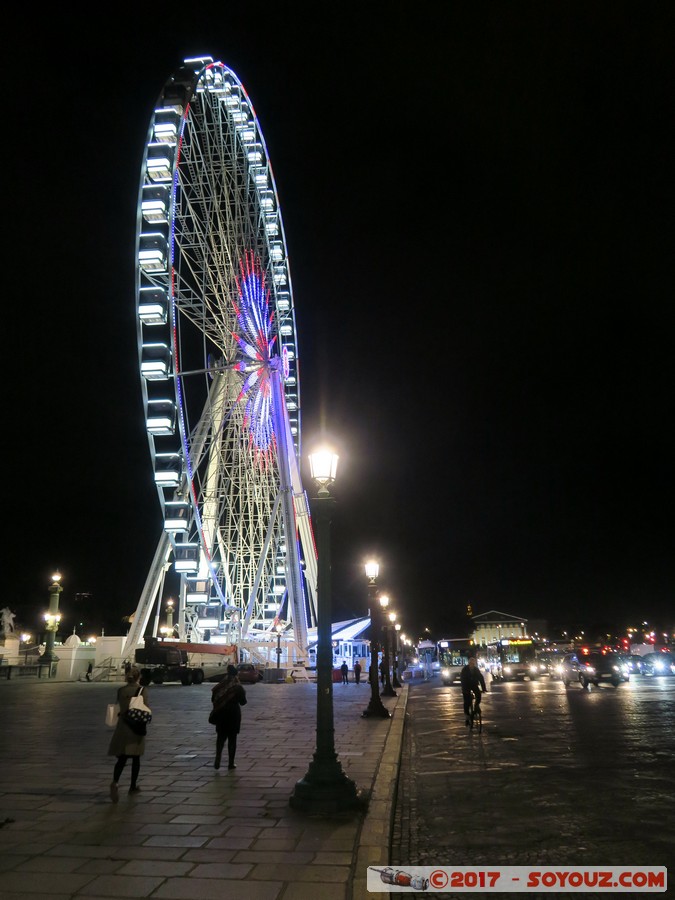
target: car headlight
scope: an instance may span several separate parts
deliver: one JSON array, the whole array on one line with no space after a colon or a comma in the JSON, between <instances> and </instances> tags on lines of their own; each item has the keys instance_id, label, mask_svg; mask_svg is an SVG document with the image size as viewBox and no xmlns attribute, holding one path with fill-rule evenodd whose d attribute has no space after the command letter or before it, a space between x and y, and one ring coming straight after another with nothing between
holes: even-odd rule
<instances>
[{"instance_id":1,"label":"car headlight","mask_svg":"<svg viewBox=\"0 0 675 900\"><path fill-rule=\"evenodd\" d=\"M508 674L510 674L512 670L511 666L505 666L504 668L504 672Z\"/></svg>"},{"instance_id":2,"label":"car headlight","mask_svg":"<svg viewBox=\"0 0 675 900\"><path fill-rule=\"evenodd\" d=\"M559 664L555 668L555 672L558 674L562 674L563 670L563 666Z\"/></svg>"},{"instance_id":3,"label":"car headlight","mask_svg":"<svg viewBox=\"0 0 675 900\"><path fill-rule=\"evenodd\" d=\"M586 665L585 667L585 671L586 671L589 673L595 673L595 668L589 665Z\"/></svg>"},{"instance_id":4,"label":"car headlight","mask_svg":"<svg viewBox=\"0 0 675 900\"><path fill-rule=\"evenodd\" d=\"M442 676L444 677L448 677L450 674L450 672L448 668L443 668L441 672Z\"/></svg>"},{"instance_id":5,"label":"car headlight","mask_svg":"<svg viewBox=\"0 0 675 900\"><path fill-rule=\"evenodd\" d=\"M657 661L653 664L655 669L658 671L664 671L665 667L665 665L661 660Z\"/></svg>"}]
</instances>

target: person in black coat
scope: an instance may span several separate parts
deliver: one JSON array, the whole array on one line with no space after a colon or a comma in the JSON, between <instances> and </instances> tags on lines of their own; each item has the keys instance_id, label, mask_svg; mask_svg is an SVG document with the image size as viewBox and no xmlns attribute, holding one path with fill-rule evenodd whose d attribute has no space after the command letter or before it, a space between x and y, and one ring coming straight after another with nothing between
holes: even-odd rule
<instances>
[{"instance_id":1,"label":"person in black coat","mask_svg":"<svg viewBox=\"0 0 675 900\"><path fill-rule=\"evenodd\" d=\"M237 743L237 736L240 730L241 722L241 707L247 703L246 693L238 678L237 671L233 665L228 665L226 676L213 688L211 697L213 707L208 721L216 727L216 755L214 763L215 770L220 768L222 752L226 741L228 745L228 770L236 769L235 758Z\"/></svg>"},{"instance_id":2,"label":"person in black coat","mask_svg":"<svg viewBox=\"0 0 675 900\"><path fill-rule=\"evenodd\" d=\"M462 669L460 675L460 680L463 697L463 702L465 717L465 725L470 725L470 718L469 720L472 692L475 697L475 705L477 709L480 705L481 701L481 687L483 692L487 692L485 680L482 673L478 667L477 662L475 657L470 657L467 664Z\"/></svg>"},{"instance_id":3,"label":"person in black coat","mask_svg":"<svg viewBox=\"0 0 675 900\"><path fill-rule=\"evenodd\" d=\"M346 661L341 666L342 684L348 684L348 674L349 670Z\"/></svg>"}]
</instances>

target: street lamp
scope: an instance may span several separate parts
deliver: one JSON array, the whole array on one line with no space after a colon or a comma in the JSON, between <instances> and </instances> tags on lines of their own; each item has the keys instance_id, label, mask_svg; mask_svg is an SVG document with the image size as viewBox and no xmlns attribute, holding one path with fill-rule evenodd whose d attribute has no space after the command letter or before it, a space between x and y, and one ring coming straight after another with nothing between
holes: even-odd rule
<instances>
[{"instance_id":1,"label":"street lamp","mask_svg":"<svg viewBox=\"0 0 675 900\"><path fill-rule=\"evenodd\" d=\"M392 686L390 678L390 665L389 642L389 630L385 620L383 628L383 655L384 683L382 691L382 696L396 697L397 695ZM389 598L385 596L380 596L380 604L384 612L389 604Z\"/></svg>"},{"instance_id":2,"label":"street lamp","mask_svg":"<svg viewBox=\"0 0 675 900\"><path fill-rule=\"evenodd\" d=\"M320 451L309 456L311 474L318 487L318 495L315 499L318 567L317 580L317 701L316 748L307 773L295 786L289 802L292 808L315 814L330 814L357 807L361 801L354 782L345 775L335 750L333 708L330 535L331 512L335 502L328 489L336 477L338 457L329 451Z\"/></svg>"},{"instance_id":3,"label":"street lamp","mask_svg":"<svg viewBox=\"0 0 675 900\"><path fill-rule=\"evenodd\" d=\"M378 663L379 643L378 639L380 630L379 611L379 605L377 601L377 579L379 572L379 564L375 561L368 561L365 567L368 584L369 613L371 621L370 629L371 635L370 647L371 655L370 674L371 696L368 707L363 712L362 717L374 717L385 718L390 717L390 713L382 703L379 691L379 682Z\"/></svg>"},{"instance_id":4,"label":"street lamp","mask_svg":"<svg viewBox=\"0 0 675 900\"><path fill-rule=\"evenodd\" d=\"M20 642L24 644L25 662L28 663L28 645L32 638L31 634L27 633L22 633L20 637Z\"/></svg>"},{"instance_id":5,"label":"street lamp","mask_svg":"<svg viewBox=\"0 0 675 900\"><path fill-rule=\"evenodd\" d=\"M59 596L63 589L60 583L62 575L57 570L52 577L52 583L49 588L50 599L48 612L44 615L46 635L45 650L42 656L42 662L49 666L49 677L53 675L52 668L52 664L58 662L58 658L54 653L54 645L56 633L58 630L61 617L59 613Z\"/></svg>"},{"instance_id":6,"label":"street lamp","mask_svg":"<svg viewBox=\"0 0 675 900\"><path fill-rule=\"evenodd\" d=\"M401 627L400 623L396 622L396 613L391 612L389 617L393 624L392 639L392 688L401 688L402 685L398 677L398 653L399 649L398 644L398 637Z\"/></svg>"},{"instance_id":7,"label":"street lamp","mask_svg":"<svg viewBox=\"0 0 675 900\"><path fill-rule=\"evenodd\" d=\"M283 625L280 621L276 623L275 628L277 635L277 646L276 650L277 660L277 670L281 670L280 660L281 662L281 633L283 629Z\"/></svg>"}]
</instances>

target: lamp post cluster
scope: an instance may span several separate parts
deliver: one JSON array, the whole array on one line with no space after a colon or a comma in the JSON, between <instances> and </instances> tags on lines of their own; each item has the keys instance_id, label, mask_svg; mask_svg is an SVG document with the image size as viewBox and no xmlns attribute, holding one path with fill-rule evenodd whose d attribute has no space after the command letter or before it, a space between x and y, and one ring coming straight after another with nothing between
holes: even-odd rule
<instances>
[{"instance_id":1,"label":"lamp post cluster","mask_svg":"<svg viewBox=\"0 0 675 900\"><path fill-rule=\"evenodd\" d=\"M382 626L380 619L381 600L377 601L377 579L379 572L379 564L375 561L369 561L365 567L368 584L369 612L371 623L371 630L370 650L371 656L369 677L371 689L371 696L368 706L361 716L366 717L387 718L391 715L382 702L379 690L378 666L379 646L379 635Z\"/></svg>"},{"instance_id":2,"label":"lamp post cluster","mask_svg":"<svg viewBox=\"0 0 675 900\"><path fill-rule=\"evenodd\" d=\"M382 696L396 697L397 695L392 686L390 675L390 641L389 628L386 617L383 626L383 666L384 682L382 692ZM389 603L389 598L383 595L380 599L380 604L385 613ZM395 613L389 613L389 619L391 622L391 615L397 616Z\"/></svg>"}]
</instances>

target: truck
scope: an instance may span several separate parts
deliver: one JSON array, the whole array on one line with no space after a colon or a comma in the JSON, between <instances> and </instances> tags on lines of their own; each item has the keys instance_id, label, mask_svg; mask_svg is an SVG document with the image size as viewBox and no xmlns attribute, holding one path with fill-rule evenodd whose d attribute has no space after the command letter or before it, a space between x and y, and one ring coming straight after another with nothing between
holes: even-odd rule
<instances>
[{"instance_id":1,"label":"truck","mask_svg":"<svg viewBox=\"0 0 675 900\"><path fill-rule=\"evenodd\" d=\"M190 665L187 651L174 645L164 643L156 638L146 637L144 648L140 648L135 651L135 662L141 671L141 684L146 685L151 683L160 684L165 682L178 681L184 685L200 684L204 681L205 675L203 668Z\"/></svg>"}]
</instances>

